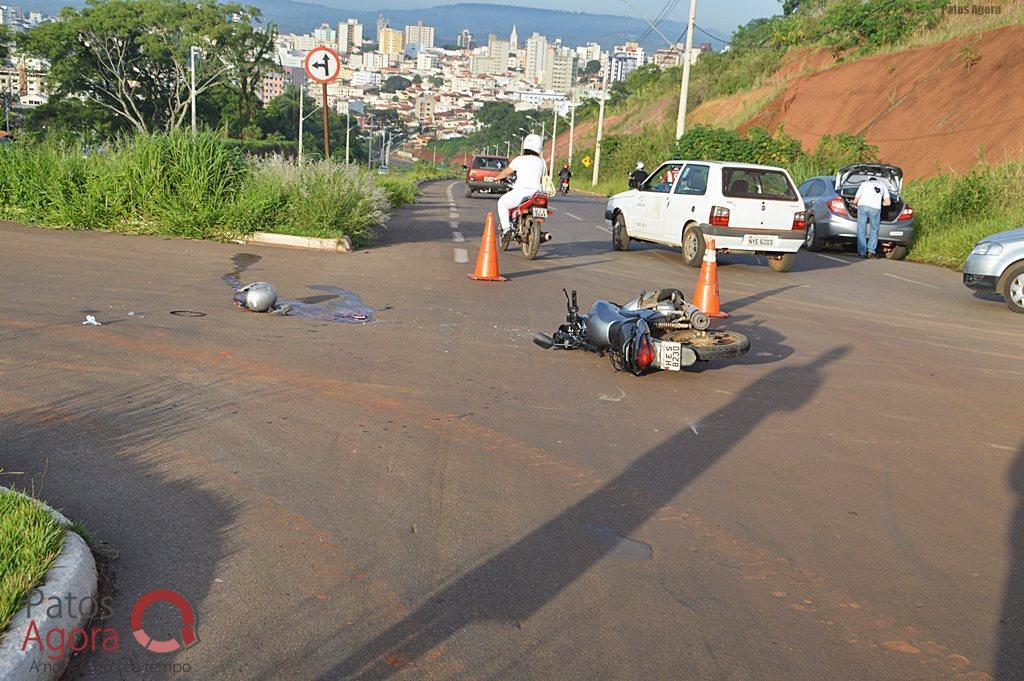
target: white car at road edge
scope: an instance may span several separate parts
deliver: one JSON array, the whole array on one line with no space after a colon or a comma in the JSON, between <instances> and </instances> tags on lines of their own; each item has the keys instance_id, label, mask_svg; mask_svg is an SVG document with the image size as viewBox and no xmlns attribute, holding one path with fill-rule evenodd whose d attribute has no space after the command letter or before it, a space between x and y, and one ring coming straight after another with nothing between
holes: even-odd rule
<instances>
[{"instance_id":1,"label":"white car at road edge","mask_svg":"<svg viewBox=\"0 0 1024 681\"><path fill-rule=\"evenodd\" d=\"M698 268L703 260L706 239L714 238L717 251L766 255L771 269L780 272L790 271L805 239L805 207L794 182L786 169L760 165L711 161L671 160L664 163L637 187L611 197L606 206L605 219L612 232L613 248L627 251L631 240L656 243L680 248L685 264Z\"/></svg>"}]
</instances>

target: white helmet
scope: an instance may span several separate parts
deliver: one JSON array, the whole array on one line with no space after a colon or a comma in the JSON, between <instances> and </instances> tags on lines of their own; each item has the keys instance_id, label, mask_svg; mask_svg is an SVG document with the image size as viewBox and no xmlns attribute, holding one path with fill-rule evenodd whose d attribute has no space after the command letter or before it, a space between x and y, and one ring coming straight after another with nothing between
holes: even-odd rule
<instances>
[{"instance_id":1,"label":"white helmet","mask_svg":"<svg viewBox=\"0 0 1024 681\"><path fill-rule=\"evenodd\" d=\"M636 170L640 170L641 171L645 169L645 164L642 162L638 162L636 168Z\"/></svg>"},{"instance_id":2,"label":"white helmet","mask_svg":"<svg viewBox=\"0 0 1024 681\"><path fill-rule=\"evenodd\" d=\"M254 312L269 312L277 302L278 295L276 290L269 282L256 282L236 291L245 294L244 301L246 308Z\"/></svg>"},{"instance_id":3,"label":"white helmet","mask_svg":"<svg viewBox=\"0 0 1024 681\"><path fill-rule=\"evenodd\" d=\"M544 144L543 139L540 135L534 134L530 134L525 137L523 143L523 151L532 151L539 155L543 153L543 148Z\"/></svg>"}]
</instances>

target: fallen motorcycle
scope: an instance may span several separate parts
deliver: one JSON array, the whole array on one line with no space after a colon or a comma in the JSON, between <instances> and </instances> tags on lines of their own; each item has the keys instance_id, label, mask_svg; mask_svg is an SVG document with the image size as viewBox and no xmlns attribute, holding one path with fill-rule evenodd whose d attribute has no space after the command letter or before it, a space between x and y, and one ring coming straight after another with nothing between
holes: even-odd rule
<instances>
[{"instance_id":1,"label":"fallen motorcycle","mask_svg":"<svg viewBox=\"0 0 1024 681\"><path fill-rule=\"evenodd\" d=\"M749 351L751 341L742 334L731 331L709 329L710 319L695 306L685 300L683 293L675 288L643 292L640 296L621 306L605 300L596 300L587 315L580 315L576 291L569 292L564 289L567 307L567 320L552 336L541 333L534 334L534 343L545 349L583 350L609 356L616 370L630 372L638 376L654 370L678 371L697 362L729 359L741 356Z\"/></svg>"}]
</instances>

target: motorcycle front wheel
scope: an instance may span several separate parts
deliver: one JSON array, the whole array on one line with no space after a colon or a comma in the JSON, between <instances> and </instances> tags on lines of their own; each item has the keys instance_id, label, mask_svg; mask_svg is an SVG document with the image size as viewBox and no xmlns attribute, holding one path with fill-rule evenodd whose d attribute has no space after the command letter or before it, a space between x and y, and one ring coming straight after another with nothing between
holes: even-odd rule
<instances>
[{"instance_id":1,"label":"motorcycle front wheel","mask_svg":"<svg viewBox=\"0 0 1024 681\"><path fill-rule=\"evenodd\" d=\"M535 259L539 251L541 240L541 235L540 226L534 218L527 217L523 226L522 245L522 251L525 257L529 260Z\"/></svg>"},{"instance_id":2,"label":"motorcycle front wheel","mask_svg":"<svg viewBox=\"0 0 1024 681\"><path fill-rule=\"evenodd\" d=\"M678 342L692 349L697 356L698 361L709 361L729 359L739 357L748 352L750 348L750 340L744 335L733 331L717 330L711 330L704 332L689 330L666 334L663 338L668 341Z\"/></svg>"}]
</instances>

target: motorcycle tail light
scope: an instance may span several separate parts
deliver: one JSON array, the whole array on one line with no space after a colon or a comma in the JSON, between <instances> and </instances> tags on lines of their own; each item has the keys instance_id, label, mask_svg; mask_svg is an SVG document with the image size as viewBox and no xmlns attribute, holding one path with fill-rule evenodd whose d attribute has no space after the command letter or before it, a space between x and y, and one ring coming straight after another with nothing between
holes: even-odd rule
<instances>
[{"instance_id":1,"label":"motorcycle tail light","mask_svg":"<svg viewBox=\"0 0 1024 681\"><path fill-rule=\"evenodd\" d=\"M548 204L548 196L541 195L536 198L535 203L538 207L546 207Z\"/></svg>"},{"instance_id":2,"label":"motorcycle tail light","mask_svg":"<svg viewBox=\"0 0 1024 681\"><path fill-rule=\"evenodd\" d=\"M795 214L794 219L792 225L792 230L804 230L806 227L806 214L803 212L799 212Z\"/></svg>"},{"instance_id":3,"label":"motorcycle tail light","mask_svg":"<svg viewBox=\"0 0 1024 681\"><path fill-rule=\"evenodd\" d=\"M714 206L711 210L709 221L711 225L716 226L729 227L730 213L729 208Z\"/></svg>"},{"instance_id":4,"label":"motorcycle tail light","mask_svg":"<svg viewBox=\"0 0 1024 681\"><path fill-rule=\"evenodd\" d=\"M837 197L830 200L827 205L830 212L836 215L843 216L850 216L844 201L841 197Z\"/></svg>"},{"instance_id":5,"label":"motorcycle tail light","mask_svg":"<svg viewBox=\"0 0 1024 681\"><path fill-rule=\"evenodd\" d=\"M645 372L653 363L656 357L656 352L648 336L644 335L640 340L638 346L636 359L638 368Z\"/></svg>"}]
</instances>

